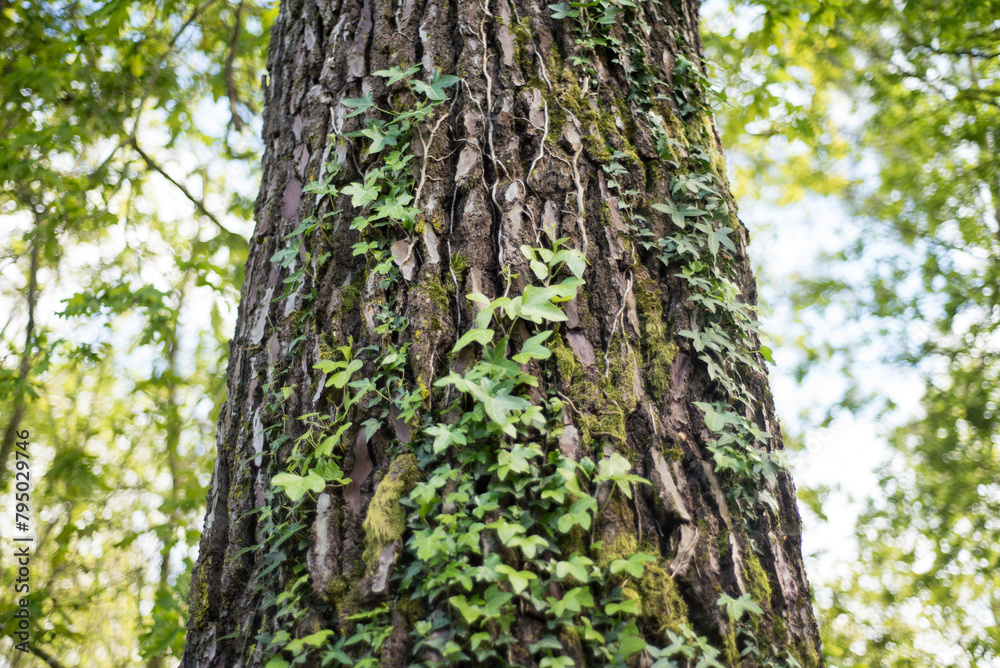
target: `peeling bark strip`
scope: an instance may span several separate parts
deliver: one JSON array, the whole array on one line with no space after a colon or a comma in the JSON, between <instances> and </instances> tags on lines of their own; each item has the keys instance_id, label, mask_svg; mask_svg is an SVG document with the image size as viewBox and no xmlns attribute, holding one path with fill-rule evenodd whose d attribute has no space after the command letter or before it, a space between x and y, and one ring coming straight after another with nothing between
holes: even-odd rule
<instances>
[{"instance_id":1,"label":"peeling bark strip","mask_svg":"<svg viewBox=\"0 0 1000 668\"><path fill-rule=\"evenodd\" d=\"M563 307L567 318L546 343L553 358L528 365L543 381L530 400L559 396L566 407L556 448L566 459L598 461L619 453L650 483L629 499L605 485L596 495L601 508L590 535L578 534L576 547L601 567L641 550L655 557L635 583L621 585L642 600L637 627L645 641L663 647L684 628L708 639L727 665L761 666L734 622L719 599L748 595L764 612L749 618L756 650L791 665L820 666L818 636L800 552L800 522L788 474L760 484L776 503L748 508L714 467L707 443L716 437L693 402L728 401L725 386L691 336L702 321L690 284L638 242L636 227L647 226L661 239L676 227L648 206L671 201L671 184L700 151L710 153L715 182L726 185L714 122L701 110L704 93L679 67L700 57L696 0L645 2L616 16L607 33L624 47L582 47L571 19L555 19L548 0L461 2L434 0L285 0L272 32L264 129L263 179L228 375L229 398L219 416L218 452L198 562L192 576L186 666L263 666L275 637L314 638L320 646L305 665L318 665L322 650L363 623L349 617L384 606L388 634L378 653L385 666L450 663L430 649L414 656L414 628L423 620L458 615L440 600L434 610L399 595L399 568L408 536L405 513L393 514L420 476L408 451L420 435L421 419L402 420L398 411L369 434L360 405L337 446L339 466L352 481L291 504L269 481L286 466L312 415L331 410L327 376L313 366L340 345L383 347L389 340L377 331L384 308L391 306L408 324L391 342L408 347L405 383L426 393L419 411L437 421L455 421L439 413L453 398L432 382L474 363L473 347L449 356L455 341L477 318L467 293L501 296L512 274L511 296L523 293L536 270L520 247L549 248L560 237L587 256L586 287ZM313 196L306 184L329 180L332 163L338 184L361 180L372 161L362 140L345 136L365 126L344 101L369 95L382 109L391 109L401 94L373 72L412 64L461 76L462 82L411 139L418 225L413 236L397 239L388 259L401 278L386 289L365 256L353 255L352 198ZM781 439L764 373L733 361L749 399L737 409L780 450ZM538 666L545 625L524 602L509 629L520 648L508 661ZM725 256L746 305L756 302L756 288L745 257L746 233L731 211L735 250ZM560 651L576 665L595 665L576 631L558 630ZM271 261L310 215L323 223L284 264ZM647 109L628 79L644 70L656 79ZM487 530L482 551L519 561ZM648 666L652 655L639 651L628 662ZM660 117L666 136L650 125L650 111ZM275 546L273 536L294 530L292 539ZM370 355L359 375L377 374ZM513 335L522 342L530 333L521 325ZM432 640L447 637L450 627L433 631ZM475 491L498 479L484 476ZM553 585L554 600L566 593Z\"/></svg>"}]
</instances>

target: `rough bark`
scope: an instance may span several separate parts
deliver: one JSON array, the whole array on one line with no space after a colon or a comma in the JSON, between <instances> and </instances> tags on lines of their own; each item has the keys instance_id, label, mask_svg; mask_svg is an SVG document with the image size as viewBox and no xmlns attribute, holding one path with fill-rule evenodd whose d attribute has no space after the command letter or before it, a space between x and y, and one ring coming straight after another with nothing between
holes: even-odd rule
<instances>
[{"instance_id":1,"label":"rough bark","mask_svg":"<svg viewBox=\"0 0 1000 668\"><path fill-rule=\"evenodd\" d=\"M547 2L509 2L284 0L272 32L264 128L263 178L228 374L229 397L219 417L218 450L199 557L191 587L186 666L262 665L267 658L254 638L260 630L276 631L275 608L264 603L285 589L294 564L306 563L313 588L308 621L287 630L294 639L323 628L350 631L348 601L375 601L362 561L365 514L380 482L393 476L391 454L408 441L410 424L382 430L368 442L351 432L342 466L354 482L348 487L328 487L309 514L309 541L285 545L286 563L253 587L262 568L261 539L260 507L279 505L269 482L291 447L290 440L273 449L275 426L293 439L302 431L295 419L283 420L268 403L268 388L295 387L283 410L288 417L324 410L323 379L313 367L327 346L353 338L358 346L381 344L373 326L376 307L386 301L363 258L352 256L351 206L343 197L330 221L329 243L317 236L299 258L314 265L299 290L280 300L288 272L270 260L305 216L329 213L333 205L302 190L324 172L323 163L336 159L348 179L358 179L363 161L358 142L343 136L362 125L340 101L368 94L387 107L392 96L375 70L416 63L463 78L414 142L423 230L414 240L414 273L393 289L395 302L410 322L402 338L411 342L407 381L424 386L460 363L447 353L476 315L466 293L503 294L502 269L518 274L513 287L523 287L531 273L519 246L537 246L548 237L566 237L587 256L586 288L565 308L569 317L550 342L556 353L553 386L572 406L560 446L566 456L599 458L609 450L628 452L636 473L653 482L632 503L612 503L599 519L593 538L606 544L658 551L684 602L691 627L732 656L739 650L732 622L717 602L721 594L752 593L765 609L754 629L762 644L798 657L803 665L818 665L819 642L800 551L800 525L792 482L784 472L770 488L778 506L744 522L728 499L703 444L712 437L693 401L718 401L721 391L688 339L676 333L696 327L690 287L652 255L638 249L616 194L633 190L638 203L665 202L676 166L665 161L633 98L623 65L599 48L592 77L583 75L567 59L580 52L571 24L553 18ZM676 105L675 63L679 53L696 62L700 52L696 1L645 3L621 18L649 24L645 55L660 79L659 115L671 120L681 146L696 139L719 151L714 122L704 113L685 118ZM759 403L750 418L782 448L765 375L751 370L747 381ZM411 662L408 623L397 613L382 658L387 666ZM756 289L745 258L746 231L735 221L738 273L745 303L755 303ZM613 192L603 169L611 150L622 151L627 168ZM527 612L514 631L526 644L534 641ZM724 183L721 157L715 161L716 176ZM432 392L423 410L433 411L436 395ZM568 641L565 655L581 659ZM626 40L621 24L610 33ZM669 224L651 216L654 229Z\"/></svg>"}]
</instances>

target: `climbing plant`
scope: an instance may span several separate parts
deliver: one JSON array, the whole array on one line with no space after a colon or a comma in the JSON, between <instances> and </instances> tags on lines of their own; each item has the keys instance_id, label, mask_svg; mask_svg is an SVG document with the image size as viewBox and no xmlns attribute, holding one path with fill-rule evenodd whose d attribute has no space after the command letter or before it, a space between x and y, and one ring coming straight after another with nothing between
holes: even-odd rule
<instances>
[{"instance_id":1,"label":"climbing plant","mask_svg":"<svg viewBox=\"0 0 1000 668\"><path fill-rule=\"evenodd\" d=\"M680 665L721 666L720 653L685 622L685 607L655 548L650 554L633 545L605 546L593 541L597 520L610 506L629 502L647 480L631 473L634 464L611 448L574 461L559 450L568 400L557 391L559 325L568 319L560 304L573 299L585 284L586 259L562 237L547 247L521 247L532 276L520 294L512 294L514 276L507 274L504 295L492 300L477 292L466 296L478 309L474 324L456 340L450 355L464 367L415 390L405 382L408 345L396 346L390 340L408 324L389 299L379 313L382 347L339 346L314 366L324 375L330 413L299 416L305 428L272 480L271 494L284 495L286 522L267 524L265 564L284 564L286 542L303 535L311 497L333 484L347 484L340 462L352 414L372 415L357 428L365 442L392 419L416 426L406 443L394 441L394 459L369 506L365 523L364 576L382 592L392 577L400 601L344 616L348 633L329 628L295 640L285 631L257 635L273 668L300 663L313 654L325 665L376 665L397 617L404 616L421 666L450 665L455 661L502 662L518 649L547 667L575 665L567 651L597 665L623 665L631 656L644 651L661 668ZM693 146L685 164L699 172L676 177L672 199L649 208L670 217L676 233L656 239L637 210L645 206L639 193L622 193L638 247L653 252L692 287L691 300L706 317L698 331L684 331L732 403L698 404L717 439L709 444L718 470L730 481L729 496L749 519L759 503L773 503L765 486L784 465L779 456L762 448L767 436L736 410L754 405L740 371L759 365L754 311L740 300L729 263L736 248L724 223L730 213L710 174L710 152ZM362 179L338 186L336 162L305 191L324 197L348 196L356 214L350 227L362 236L355 246L386 296L408 270L413 250L408 240L424 223L413 203L421 182L412 176L410 146L415 126L430 122L458 78L434 72L428 82L412 79L421 69L398 67L373 73L404 90L413 107L383 110L369 97L345 100L353 115L368 113L364 129L345 135L366 139L363 155L372 157ZM271 261L293 270L286 283L301 282L308 267L320 267L303 248L310 233L323 230L323 221L343 212L337 210L303 222ZM544 617L547 633L528 648L517 648L509 627L524 604ZM279 607L277 617L302 620L305 573L267 604ZM764 612L747 594L736 599L721 597L732 619ZM769 665L800 665L792 657L780 664L762 653L747 630L744 650ZM663 158L676 158L676 144L661 133ZM604 170L613 179L625 154L615 152ZM275 407L293 391L275 383L271 391ZM663 638L663 647L648 642L644 636ZM438 409L426 411L432 392ZM284 435L270 445L276 452Z\"/></svg>"}]
</instances>

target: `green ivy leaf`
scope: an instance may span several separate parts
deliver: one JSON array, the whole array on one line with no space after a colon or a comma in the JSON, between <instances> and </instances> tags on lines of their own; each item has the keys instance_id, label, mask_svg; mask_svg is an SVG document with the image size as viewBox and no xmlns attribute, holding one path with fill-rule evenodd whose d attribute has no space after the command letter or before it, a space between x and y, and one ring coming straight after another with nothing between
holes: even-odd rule
<instances>
[{"instance_id":1,"label":"green ivy leaf","mask_svg":"<svg viewBox=\"0 0 1000 668\"><path fill-rule=\"evenodd\" d=\"M418 66L413 66L404 71L398 66L385 70L380 70L373 73L372 75L387 79L386 86L390 86L419 72L421 68Z\"/></svg>"},{"instance_id":2,"label":"green ivy leaf","mask_svg":"<svg viewBox=\"0 0 1000 668\"><path fill-rule=\"evenodd\" d=\"M561 291L555 287L547 287L541 288L530 285L525 288L521 298L520 309L520 316L539 324L544 321L557 322L564 322L569 319L562 310L550 301L555 297L560 297Z\"/></svg>"},{"instance_id":3,"label":"green ivy leaf","mask_svg":"<svg viewBox=\"0 0 1000 668\"><path fill-rule=\"evenodd\" d=\"M302 653L306 645L313 647L318 647L322 645L330 635L333 635L333 631L328 629L325 629L299 639L292 640L285 648L288 651L290 651L297 656Z\"/></svg>"},{"instance_id":4,"label":"green ivy leaf","mask_svg":"<svg viewBox=\"0 0 1000 668\"><path fill-rule=\"evenodd\" d=\"M378 196L380 187L376 185L368 187L358 182L353 182L344 187L341 192L346 195L350 195L352 206L357 208L361 208L374 201Z\"/></svg>"},{"instance_id":5,"label":"green ivy leaf","mask_svg":"<svg viewBox=\"0 0 1000 668\"><path fill-rule=\"evenodd\" d=\"M360 360L354 359L348 364L345 369L334 374L327 380L326 385L328 387L332 385L338 389L342 389L349 381L352 375L357 371L362 368L363 364Z\"/></svg>"},{"instance_id":6,"label":"green ivy leaf","mask_svg":"<svg viewBox=\"0 0 1000 668\"><path fill-rule=\"evenodd\" d=\"M447 425L439 423L425 429L426 433L434 437L434 441L432 445L432 450L435 455L440 454L449 448L452 444L465 445L467 441L465 433L459 429L453 429Z\"/></svg>"},{"instance_id":7,"label":"green ivy leaf","mask_svg":"<svg viewBox=\"0 0 1000 668\"><path fill-rule=\"evenodd\" d=\"M493 570L497 573L505 576L507 580L511 585L514 594L518 595L526 589L529 585L531 580L535 580L538 576L534 573L526 570L519 571L506 564L500 564Z\"/></svg>"},{"instance_id":8,"label":"green ivy leaf","mask_svg":"<svg viewBox=\"0 0 1000 668\"><path fill-rule=\"evenodd\" d=\"M550 350L542 344L554 333L550 330L546 330L526 340L519 354L513 356L513 360L520 364L524 364L533 359L548 359L552 354Z\"/></svg>"},{"instance_id":9,"label":"green ivy leaf","mask_svg":"<svg viewBox=\"0 0 1000 668\"><path fill-rule=\"evenodd\" d=\"M345 431L353 425L352 421L340 426L337 431L323 440L316 451L317 456L322 457L328 457L339 444L342 436Z\"/></svg>"},{"instance_id":10,"label":"green ivy leaf","mask_svg":"<svg viewBox=\"0 0 1000 668\"><path fill-rule=\"evenodd\" d=\"M303 477L292 473L279 473L272 478L272 485L283 488L288 497L294 502L302 498L307 491L312 491L315 493L321 493L325 488L325 482L321 476L314 471L310 471L308 475Z\"/></svg>"},{"instance_id":11,"label":"green ivy leaf","mask_svg":"<svg viewBox=\"0 0 1000 668\"><path fill-rule=\"evenodd\" d=\"M374 106L370 93L361 98L354 98L344 99L342 102L345 106L355 110L345 116L346 119L360 114Z\"/></svg>"},{"instance_id":12,"label":"green ivy leaf","mask_svg":"<svg viewBox=\"0 0 1000 668\"><path fill-rule=\"evenodd\" d=\"M748 611L758 615L763 614L762 608L752 600L751 595L747 593L735 599L723 593L718 600L717 605L721 607L724 606L727 612L732 619L736 621L740 620L744 612Z\"/></svg>"},{"instance_id":13,"label":"green ivy leaf","mask_svg":"<svg viewBox=\"0 0 1000 668\"><path fill-rule=\"evenodd\" d=\"M449 597L449 603L456 609L457 609L465 620L467 624L471 625L483 614L480 607L470 604L464 595Z\"/></svg>"},{"instance_id":14,"label":"green ivy leaf","mask_svg":"<svg viewBox=\"0 0 1000 668\"><path fill-rule=\"evenodd\" d=\"M610 572L615 575L619 574L623 571L633 578L641 578L644 571L644 563L657 560L656 558L648 554L642 553L637 553L624 560L620 559L612 561L609 568Z\"/></svg>"},{"instance_id":15,"label":"green ivy leaf","mask_svg":"<svg viewBox=\"0 0 1000 668\"><path fill-rule=\"evenodd\" d=\"M316 464L313 470L327 482L335 482L339 484L349 484L350 480L344 478L344 472L336 463L329 459L325 459Z\"/></svg>"},{"instance_id":16,"label":"green ivy leaf","mask_svg":"<svg viewBox=\"0 0 1000 668\"><path fill-rule=\"evenodd\" d=\"M492 342L495 332L491 329L476 328L468 331L458 340L452 350L453 353L458 352L473 342L477 342L484 346Z\"/></svg>"},{"instance_id":17,"label":"green ivy leaf","mask_svg":"<svg viewBox=\"0 0 1000 668\"><path fill-rule=\"evenodd\" d=\"M705 415L705 421L706 427L712 431L717 433L721 432L731 420L724 414L718 413L712 405L704 402L693 402L693 404L702 410Z\"/></svg>"}]
</instances>

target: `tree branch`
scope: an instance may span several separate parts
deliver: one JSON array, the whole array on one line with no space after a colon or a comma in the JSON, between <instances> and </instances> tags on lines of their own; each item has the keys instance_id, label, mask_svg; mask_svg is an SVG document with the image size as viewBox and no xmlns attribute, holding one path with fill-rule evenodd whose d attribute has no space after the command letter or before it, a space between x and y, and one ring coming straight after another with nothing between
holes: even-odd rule
<instances>
[{"instance_id":1,"label":"tree branch","mask_svg":"<svg viewBox=\"0 0 1000 668\"><path fill-rule=\"evenodd\" d=\"M29 645L29 650L47 664L51 668L65 668L61 663L50 654L34 645Z\"/></svg>"},{"instance_id":2,"label":"tree branch","mask_svg":"<svg viewBox=\"0 0 1000 668\"><path fill-rule=\"evenodd\" d=\"M139 146L135 137L131 137L129 142L133 148L148 166L162 176L173 185L191 202L195 205L196 209L211 220L223 233L231 235L239 236L224 226L217 217L208 210L202 200L198 198L192 193L181 183L168 174L162 166L161 166Z\"/></svg>"},{"instance_id":3,"label":"tree branch","mask_svg":"<svg viewBox=\"0 0 1000 668\"><path fill-rule=\"evenodd\" d=\"M34 338L37 280L40 246L40 233L41 225L36 222L35 231L35 237L32 242L27 291L28 317L25 335L25 341L19 364L19 386L13 393L13 399L14 407L0 446L0 485L5 485L4 481L7 470L7 461L17 439L17 432L24 414L26 385L30 371L31 347Z\"/></svg>"},{"instance_id":4,"label":"tree branch","mask_svg":"<svg viewBox=\"0 0 1000 668\"><path fill-rule=\"evenodd\" d=\"M236 7L235 20L225 67L225 76L227 88L227 94L230 102L231 116L230 124L239 132L242 130L244 121L238 113L239 95L234 80L233 66L237 51L239 40L241 24L241 14L243 7L242 0Z\"/></svg>"}]
</instances>

